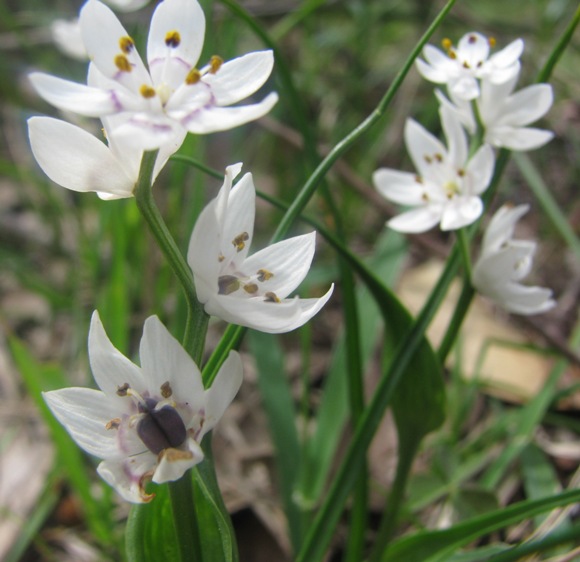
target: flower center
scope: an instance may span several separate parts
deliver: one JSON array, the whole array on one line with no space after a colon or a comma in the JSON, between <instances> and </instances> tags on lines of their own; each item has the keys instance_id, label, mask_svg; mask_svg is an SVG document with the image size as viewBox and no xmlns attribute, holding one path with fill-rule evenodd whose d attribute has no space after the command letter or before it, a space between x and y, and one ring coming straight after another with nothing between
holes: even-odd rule
<instances>
[{"instance_id":1,"label":"flower center","mask_svg":"<svg viewBox=\"0 0 580 562\"><path fill-rule=\"evenodd\" d=\"M443 186L444 191L448 199L452 199L461 192L460 188L456 182L452 181L447 181Z\"/></svg>"},{"instance_id":2,"label":"flower center","mask_svg":"<svg viewBox=\"0 0 580 562\"><path fill-rule=\"evenodd\" d=\"M185 441L187 434L184 422L178 412L171 405L165 405L158 409L156 409L158 402L151 398L146 398L143 404L139 403L139 409L140 413L144 414L138 422L136 428L137 434L141 440L152 453L158 454L165 449L179 447Z\"/></svg>"}]
</instances>

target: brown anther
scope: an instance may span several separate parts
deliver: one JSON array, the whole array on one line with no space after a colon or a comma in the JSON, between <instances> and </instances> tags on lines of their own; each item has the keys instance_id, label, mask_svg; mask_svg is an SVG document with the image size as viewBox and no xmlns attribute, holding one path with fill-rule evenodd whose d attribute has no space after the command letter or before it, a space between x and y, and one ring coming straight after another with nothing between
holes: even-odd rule
<instances>
[{"instance_id":1,"label":"brown anther","mask_svg":"<svg viewBox=\"0 0 580 562\"><path fill-rule=\"evenodd\" d=\"M274 275L273 273L265 269L261 269L257 271L258 277L259 282L264 282L272 278Z\"/></svg>"},{"instance_id":2,"label":"brown anther","mask_svg":"<svg viewBox=\"0 0 580 562\"><path fill-rule=\"evenodd\" d=\"M428 194L424 192L421 197L423 201L428 202L429 202L430 199Z\"/></svg>"},{"instance_id":3,"label":"brown anther","mask_svg":"<svg viewBox=\"0 0 580 562\"><path fill-rule=\"evenodd\" d=\"M148 99L153 97L157 94L154 88L145 84L144 84L140 87L139 91L142 97Z\"/></svg>"},{"instance_id":4,"label":"brown anther","mask_svg":"<svg viewBox=\"0 0 580 562\"><path fill-rule=\"evenodd\" d=\"M119 39L119 46L120 48L123 53L128 54L132 51L135 45L133 39L128 36L124 36Z\"/></svg>"},{"instance_id":5,"label":"brown anther","mask_svg":"<svg viewBox=\"0 0 580 562\"><path fill-rule=\"evenodd\" d=\"M209 73L214 74L220 69L223 63L224 62L222 58L217 55L213 55L210 59L210 64L209 62L210 68Z\"/></svg>"},{"instance_id":6,"label":"brown anther","mask_svg":"<svg viewBox=\"0 0 580 562\"><path fill-rule=\"evenodd\" d=\"M423 184L423 180L421 176L417 175L415 175L414 178L415 182L421 184Z\"/></svg>"},{"instance_id":7,"label":"brown anther","mask_svg":"<svg viewBox=\"0 0 580 562\"><path fill-rule=\"evenodd\" d=\"M121 418L112 418L104 427L108 430L114 429L118 429L121 423Z\"/></svg>"},{"instance_id":8,"label":"brown anther","mask_svg":"<svg viewBox=\"0 0 580 562\"><path fill-rule=\"evenodd\" d=\"M169 47L175 48L178 47L181 41L180 35L178 31L174 30L166 33L165 40L165 44Z\"/></svg>"},{"instance_id":9,"label":"brown anther","mask_svg":"<svg viewBox=\"0 0 580 562\"><path fill-rule=\"evenodd\" d=\"M481 68L483 65L483 61L479 61L476 66L477 68Z\"/></svg>"},{"instance_id":10,"label":"brown anther","mask_svg":"<svg viewBox=\"0 0 580 562\"><path fill-rule=\"evenodd\" d=\"M457 175L460 177L464 177L466 173L464 169L458 169L457 171Z\"/></svg>"},{"instance_id":11,"label":"brown anther","mask_svg":"<svg viewBox=\"0 0 580 562\"><path fill-rule=\"evenodd\" d=\"M496 39L493 37L489 37L488 39L488 43L491 48L495 47L496 43Z\"/></svg>"},{"instance_id":12,"label":"brown anther","mask_svg":"<svg viewBox=\"0 0 580 562\"><path fill-rule=\"evenodd\" d=\"M161 451L158 456L159 463L163 458L169 462L174 462L184 460L189 460L193 458L193 453L190 451L185 451L173 448L166 448Z\"/></svg>"},{"instance_id":13,"label":"brown anther","mask_svg":"<svg viewBox=\"0 0 580 562\"><path fill-rule=\"evenodd\" d=\"M279 302L281 302L278 296L273 292L266 292L265 295L265 302L281 303Z\"/></svg>"},{"instance_id":14,"label":"brown anther","mask_svg":"<svg viewBox=\"0 0 580 562\"><path fill-rule=\"evenodd\" d=\"M433 160L432 159L430 156L426 155L424 155L424 159L427 164L431 164Z\"/></svg>"},{"instance_id":15,"label":"brown anther","mask_svg":"<svg viewBox=\"0 0 580 562\"><path fill-rule=\"evenodd\" d=\"M161 385L160 390L161 394L163 398L168 398L172 396L173 392L170 384L168 380Z\"/></svg>"},{"instance_id":16,"label":"brown anther","mask_svg":"<svg viewBox=\"0 0 580 562\"><path fill-rule=\"evenodd\" d=\"M257 285L253 283L248 283L250 284L245 284L243 288L245 292L246 292L249 294L254 294L258 291L258 287Z\"/></svg>"},{"instance_id":17,"label":"brown anther","mask_svg":"<svg viewBox=\"0 0 580 562\"><path fill-rule=\"evenodd\" d=\"M448 52L449 59L450 58L454 60L458 57L457 56L454 50L450 49Z\"/></svg>"},{"instance_id":18,"label":"brown anther","mask_svg":"<svg viewBox=\"0 0 580 562\"><path fill-rule=\"evenodd\" d=\"M128 59L124 54L120 54L115 56L114 61L115 66L122 72L131 72L132 68L131 64Z\"/></svg>"},{"instance_id":19,"label":"brown anther","mask_svg":"<svg viewBox=\"0 0 580 562\"><path fill-rule=\"evenodd\" d=\"M220 262L220 263L224 261L225 260L225 256L224 255L220 253L218 256L218 262Z\"/></svg>"},{"instance_id":20,"label":"brown anther","mask_svg":"<svg viewBox=\"0 0 580 562\"><path fill-rule=\"evenodd\" d=\"M464 69L469 69L471 68L468 62L464 61L462 65Z\"/></svg>"},{"instance_id":21,"label":"brown anther","mask_svg":"<svg viewBox=\"0 0 580 562\"><path fill-rule=\"evenodd\" d=\"M443 161L443 156L441 154L437 153L433 155L436 161L440 163Z\"/></svg>"},{"instance_id":22,"label":"brown anther","mask_svg":"<svg viewBox=\"0 0 580 562\"><path fill-rule=\"evenodd\" d=\"M148 471L141 476L138 483L139 495L143 502L148 503L155 497L155 494L149 494L145 491L145 487L152 479L154 471Z\"/></svg>"},{"instance_id":23,"label":"brown anther","mask_svg":"<svg viewBox=\"0 0 580 562\"><path fill-rule=\"evenodd\" d=\"M468 38L468 42L471 44L473 44L477 42L477 36L475 35L470 35Z\"/></svg>"},{"instance_id":24,"label":"brown anther","mask_svg":"<svg viewBox=\"0 0 580 562\"><path fill-rule=\"evenodd\" d=\"M240 288L240 282L238 278L234 276L230 275L223 275L218 278L218 293L224 295L228 295L236 291Z\"/></svg>"},{"instance_id":25,"label":"brown anther","mask_svg":"<svg viewBox=\"0 0 580 562\"><path fill-rule=\"evenodd\" d=\"M443 48L448 51L453 45L452 41L448 38L444 38L441 43L442 43Z\"/></svg>"},{"instance_id":26,"label":"brown anther","mask_svg":"<svg viewBox=\"0 0 580 562\"><path fill-rule=\"evenodd\" d=\"M235 237L232 241L233 246L235 247L237 252L238 252L242 251L245 247L245 242L249 240L249 235L247 232L243 232Z\"/></svg>"},{"instance_id":27,"label":"brown anther","mask_svg":"<svg viewBox=\"0 0 580 562\"><path fill-rule=\"evenodd\" d=\"M192 68L188 73L185 80L185 83L189 85L193 85L197 83L201 80L201 75L200 71L196 68Z\"/></svg>"},{"instance_id":28,"label":"brown anther","mask_svg":"<svg viewBox=\"0 0 580 562\"><path fill-rule=\"evenodd\" d=\"M130 385L128 383L124 383L123 385L117 387L116 395L117 393L117 395L122 397L127 396L128 392L126 392L130 389Z\"/></svg>"}]
</instances>

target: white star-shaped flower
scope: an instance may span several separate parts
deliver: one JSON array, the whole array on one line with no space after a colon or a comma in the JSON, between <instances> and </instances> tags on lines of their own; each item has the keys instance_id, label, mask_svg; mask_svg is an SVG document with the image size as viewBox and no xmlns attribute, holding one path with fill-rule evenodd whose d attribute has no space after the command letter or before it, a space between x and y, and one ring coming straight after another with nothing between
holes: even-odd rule
<instances>
[{"instance_id":1,"label":"white star-shaped flower","mask_svg":"<svg viewBox=\"0 0 580 562\"><path fill-rule=\"evenodd\" d=\"M435 83L446 84L449 90L454 96L466 100L476 99L479 95L479 88L478 79L486 77L494 83L502 83L518 73L520 65L519 61L524 45L522 39L517 39L500 51L490 56L490 44L495 44L494 39L489 39L477 32L471 32L463 35L456 48L449 39L445 39L443 43L446 53L431 45L426 45L423 50L425 61L421 59L416 60L417 69L424 78Z\"/></svg>"},{"instance_id":2,"label":"white star-shaped flower","mask_svg":"<svg viewBox=\"0 0 580 562\"><path fill-rule=\"evenodd\" d=\"M415 121L408 118L405 128L405 142L410 156L417 170L416 174L385 168L377 170L372 177L377 190L386 198L402 205L416 207L388 221L388 226L401 232L417 233L426 231L439 223L442 230L454 230L469 225L481 215L483 206L480 195L488 186L494 170L493 148L486 144L479 148L472 158L468 159L468 147L465 133L456 115L442 107L441 116L443 129L447 140L447 148L435 137Z\"/></svg>"},{"instance_id":3,"label":"white star-shaped flower","mask_svg":"<svg viewBox=\"0 0 580 562\"><path fill-rule=\"evenodd\" d=\"M86 388L69 388L43 393L44 399L56 417L64 426L78 445L90 454L103 459L97 470L101 477L118 491L121 496L128 501L137 503L150 501L153 496L144 492L147 481L159 483L177 480L190 468L203 460L204 454L199 444L204 435L214 427L236 394L241 384L243 374L240 356L232 351L221 368L211 388L205 391L197 365L154 315L146 320L140 346L141 368L135 365L115 348L107 337L97 312L92 317L89 335L89 356L94 378L101 390Z\"/></svg>"},{"instance_id":4,"label":"white star-shaped flower","mask_svg":"<svg viewBox=\"0 0 580 562\"><path fill-rule=\"evenodd\" d=\"M520 205L516 207L505 205L495 213L484 235L481 253L472 273L472 281L475 288L482 294L490 298L507 311L518 314L529 315L545 312L555 306L551 290L543 287L523 285L519 282L531 272L536 245L533 241L512 239L516 222L529 210L529 205Z\"/></svg>"},{"instance_id":5,"label":"white star-shaped flower","mask_svg":"<svg viewBox=\"0 0 580 562\"><path fill-rule=\"evenodd\" d=\"M255 211L255 190L251 174L247 173L232 189L233 179L240 173L242 163L227 167L224 183L217 197L208 204L197 219L191 238L188 253L188 262L193 272L198 298L208 314L217 316L226 321L270 333L281 333L290 331L304 324L318 312L331 296L334 286L321 298L285 298L302 282L309 270L315 249L315 233L298 236L276 243L248 257L248 252L252 241Z\"/></svg>"},{"instance_id":6,"label":"white star-shaped flower","mask_svg":"<svg viewBox=\"0 0 580 562\"><path fill-rule=\"evenodd\" d=\"M245 106L227 107L248 97L261 87L269 77L273 66L272 51L253 52L225 63L214 55L207 65L199 69L195 66L201 53L205 29L205 17L197 0L165 0L159 3L153 15L147 45L148 70L141 60L133 40L110 9L97 0L89 0L82 9L79 17L82 38L92 62L89 74L100 75L95 86L80 84L42 73L29 75L33 85L41 96L56 107L91 117L124 114L129 118L112 132L119 140L143 150L153 150L188 132L202 134L226 130L258 118L267 113L277 101L277 95L272 93L259 103Z\"/></svg>"},{"instance_id":7,"label":"white star-shaped flower","mask_svg":"<svg viewBox=\"0 0 580 562\"><path fill-rule=\"evenodd\" d=\"M485 130L484 140L493 146L518 151L526 151L541 147L553 138L553 132L527 126L545 115L553 104L553 92L550 84L535 84L514 92L518 78L517 74L505 82L497 84L487 79L482 80L481 95L476 101L480 120ZM477 126L471 103L464 100L450 93L451 102L441 91L435 91L440 103L453 111L471 134L475 134Z\"/></svg>"}]
</instances>

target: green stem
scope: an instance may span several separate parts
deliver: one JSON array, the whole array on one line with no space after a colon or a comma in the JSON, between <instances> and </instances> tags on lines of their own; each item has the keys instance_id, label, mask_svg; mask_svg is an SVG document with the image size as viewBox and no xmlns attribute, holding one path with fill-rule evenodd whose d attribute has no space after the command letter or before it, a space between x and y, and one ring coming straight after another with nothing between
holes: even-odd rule
<instances>
[{"instance_id":1,"label":"green stem","mask_svg":"<svg viewBox=\"0 0 580 562\"><path fill-rule=\"evenodd\" d=\"M465 228L462 228L457 231L457 237L462 257L463 264L464 268L464 277L467 282L471 281L472 271L470 252L469 238Z\"/></svg>"},{"instance_id":2,"label":"green stem","mask_svg":"<svg viewBox=\"0 0 580 562\"><path fill-rule=\"evenodd\" d=\"M183 345L197 363L201 362L209 317L197 299L191 272L187 263L169 231L154 200L152 192L152 173L158 151L144 152L135 193L136 203L164 255L182 287L186 301L188 311L185 332L183 339Z\"/></svg>"},{"instance_id":3,"label":"green stem","mask_svg":"<svg viewBox=\"0 0 580 562\"><path fill-rule=\"evenodd\" d=\"M171 501L171 506L175 529L181 557L181 562L202 562L202 558L201 539L199 531L199 526L193 501L193 492L191 476L189 470L183 477L176 481L169 482L169 489Z\"/></svg>"}]
</instances>

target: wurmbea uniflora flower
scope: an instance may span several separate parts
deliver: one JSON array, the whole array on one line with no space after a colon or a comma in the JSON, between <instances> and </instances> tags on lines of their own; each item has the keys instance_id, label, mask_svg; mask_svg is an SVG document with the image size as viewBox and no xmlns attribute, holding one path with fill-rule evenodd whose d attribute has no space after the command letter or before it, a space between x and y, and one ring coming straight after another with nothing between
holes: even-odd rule
<instances>
[{"instance_id":1,"label":"wurmbea uniflora flower","mask_svg":"<svg viewBox=\"0 0 580 562\"><path fill-rule=\"evenodd\" d=\"M271 333L283 333L294 329L304 324L318 312L331 296L334 286L321 298L286 298L302 281L309 271L315 248L315 233L298 236L276 243L248 257L248 252L252 241L255 210L255 190L251 174L245 174L236 186L232 187L233 180L240 172L242 163L226 167L225 181L217 197L208 204L197 219L191 238L188 253L188 262L193 272L198 298L208 314L217 316L229 322Z\"/></svg>"},{"instance_id":2,"label":"wurmbea uniflora flower","mask_svg":"<svg viewBox=\"0 0 580 562\"><path fill-rule=\"evenodd\" d=\"M479 88L478 79L487 78L493 83L501 84L519 72L520 65L519 60L524 47L522 39L517 39L500 51L489 57L490 47L495 45L493 38L487 38L478 32L471 32L463 35L456 48L449 39L445 39L443 43L446 53L431 45L426 45L423 50L425 61L421 59L416 60L417 69L426 80L441 84L446 84L449 90L454 96L466 100L474 99L479 96Z\"/></svg>"},{"instance_id":3,"label":"wurmbea uniflora flower","mask_svg":"<svg viewBox=\"0 0 580 562\"><path fill-rule=\"evenodd\" d=\"M41 168L52 181L68 189L79 192L96 192L99 197L107 200L131 197L138 178L143 151L130 145L121 145L110 132L122 117L114 116L103 118L103 131L108 142L108 146L91 134L80 127L55 118L38 116L28 119L29 139L34 156ZM184 138L185 133L160 147L153 173L153 180L158 175L169 157L178 149Z\"/></svg>"},{"instance_id":4,"label":"wurmbea uniflora flower","mask_svg":"<svg viewBox=\"0 0 580 562\"><path fill-rule=\"evenodd\" d=\"M258 118L267 113L277 101L277 95L272 93L259 103L245 106L227 107L248 97L261 87L270 75L273 65L272 51L253 52L225 63L217 56L212 57L207 65L199 69L196 66L202 47L205 28L205 17L197 0L165 0L159 3L153 15L147 45L148 71L136 50L135 43L110 9L97 0L89 0L80 11L80 22L82 38L91 60L92 72L101 75L99 87L83 85L42 73L33 73L30 77L32 83L41 96L56 107L91 117L101 117L114 114L126 114L129 118L112 132L121 142L145 150L155 149L188 132L202 134L229 129Z\"/></svg>"},{"instance_id":5,"label":"wurmbea uniflora flower","mask_svg":"<svg viewBox=\"0 0 580 562\"><path fill-rule=\"evenodd\" d=\"M553 104L553 92L550 84L535 84L514 92L518 78L517 74L505 82L498 84L484 78L481 84L481 96L475 101L479 115L479 119L485 130L484 141L496 147L504 147L511 150L524 151L539 148L551 140L555 135L550 131L529 127L527 126L545 115ZM450 101L439 91L435 92L441 104L454 111L468 131L472 134L476 133L477 125L471 103L457 97L450 92Z\"/></svg>"},{"instance_id":6,"label":"wurmbea uniflora flower","mask_svg":"<svg viewBox=\"0 0 580 562\"><path fill-rule=\"evenodd\" d=\"M535 286L526 286L518 283L530 273L536 248L535 242L524 240L516 240L512 238L515 224L529 209L528 204L515 207L504 205L494 215L484 235L481 254L473 270L472 281L475 288L482 294L492 299L500 306L510 312L525 315L541 313L550 309L556 304L552 297L551 289Z\"/></svg>"},{"instance_id":7,"label":"wurmbea uniflora flower","mask_svg":"<svg viewBox=\"0 0 580 562\"><path fill-rule=\"evenodd\" d=\"M384 168L377 170L373 175L373 181L378 191L386 198L397 203L416 208L388 220L388 226L401 232L417 233L426 231L439 223L442 230L454 230L472 223L482 214L483 206L480 195L489 185L494 169L493 149L487 143L480 147L472 158L468 159L468 147L465 132L456 116L446 108L442 108L440 114L448 148L414 120L408 118L405 128L405 142L410 156L417 170L416 174Z\"/></svg>"},{"instance_id":8,"label":"wurmbea uniflora flower","mask_svg":"<svg viewBox=\"0 0 580 562\"><path fill-rule=\"evenodd\" d=\"M146 493L145 486L150 480L156 483L178 480L190 468L203 460L204 454L199 444L204 435L214 427L236 394L242 382L242 365L238 354L232 351L221 368L211 388L205 390L198 367L183 348L169 333L155 315L146 320L140 346L141 368L135 365L115 348L107 336L96 311L92 318L89 335L89 356L94 378L101 390L86 388L69 388L43 393L44 399L56 417L65 427L77 444L90 454L103 459L97 469L101 477L118 491L121 496L128 501L137 503L150 501L153 496Z\"/></svg>"}]
</instances>

